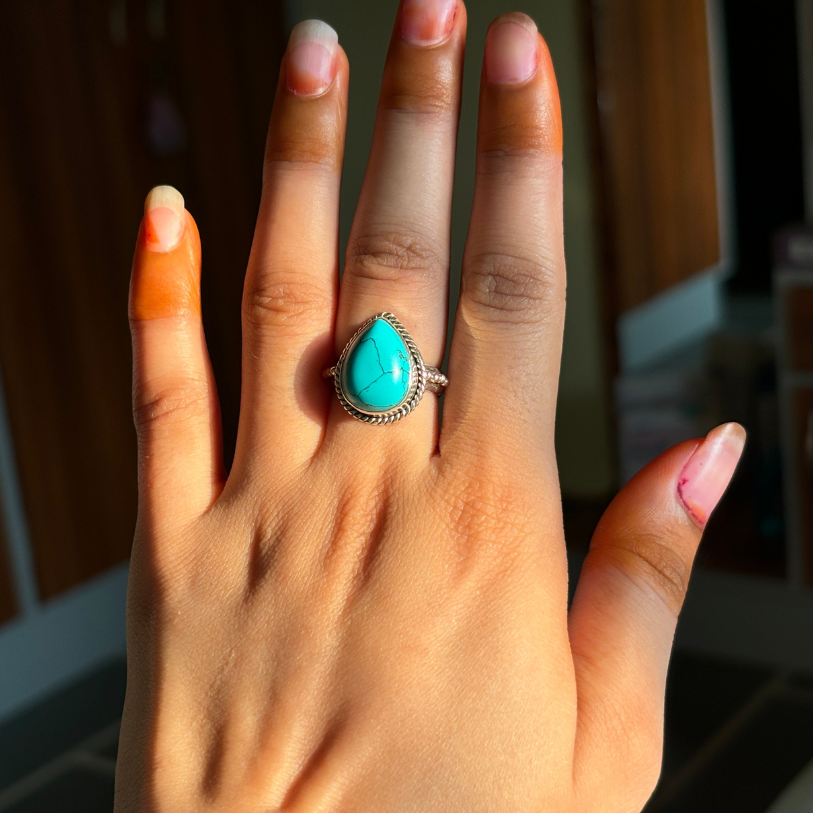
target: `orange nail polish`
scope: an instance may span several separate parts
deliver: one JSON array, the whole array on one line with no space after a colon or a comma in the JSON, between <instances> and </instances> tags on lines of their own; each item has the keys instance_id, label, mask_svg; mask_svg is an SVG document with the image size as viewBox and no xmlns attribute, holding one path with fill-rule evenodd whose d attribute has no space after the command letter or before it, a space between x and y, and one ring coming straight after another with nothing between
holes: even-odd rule
<instances>
[{"instance_id":1,"label":"orange nail polish","mask_svg":"<svg viewBox=\"0 0 813 813\"><path fill-rule=\"evenodd\" d=\"M130 318L139 321L189 314L200 315L200 273L201 267L200 244L196 224L185 208L182 196L173 187L161 186L155 188L148 194L133 263L130 292Z\"/></svg>"},{"instance_id":2,"label":"orange nail polish","mask_svg":"<svg viewBox=\"0 0 813 813\"><path fill-rule=\"evenodd\" d=\"M174 248L180 240L184 225L184 199L177 190L170 186L158 186L151 190L145 201L145 211L143 235L145 244L150 250L158 252L167 252Z\"/></svg>"}]
</instances>

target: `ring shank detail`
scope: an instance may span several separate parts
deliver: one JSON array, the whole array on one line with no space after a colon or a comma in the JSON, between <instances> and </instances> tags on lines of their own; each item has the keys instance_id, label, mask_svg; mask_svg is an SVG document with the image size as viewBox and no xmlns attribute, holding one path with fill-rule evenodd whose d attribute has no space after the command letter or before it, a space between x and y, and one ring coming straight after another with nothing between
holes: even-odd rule
<instances>
[{"instance_id":1,"label":"ring shank detail","mask_svg":"<svg viewBox=\"0 0 813 813\"><path fill-rule=\"evenodd\" d=\"M425 366L426 376L426 389L435 393L442 393L444 389L448 386L448 377L437 368L429 365Z\"/></svg>"}]
</instances>

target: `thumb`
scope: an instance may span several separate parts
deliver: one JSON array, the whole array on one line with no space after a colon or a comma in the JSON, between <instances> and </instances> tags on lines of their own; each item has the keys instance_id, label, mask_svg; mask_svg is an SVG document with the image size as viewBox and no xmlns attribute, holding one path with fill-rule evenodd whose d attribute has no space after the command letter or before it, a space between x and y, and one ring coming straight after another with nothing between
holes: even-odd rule
<instances>
[{"instance_id":1,"label":"thumb","mask_svg":"<svg viewBox=\"0 0 813 813\"><path fill-rule=\"evenodd\" d=\"M597 766L602 766L616 777L626 774L629 781L621 784L647 799L658 779L662 747L665 680L677 618L684 600L694 558L707 520L729 484L745 444L745 430L734 422L714 428L705 439L688 441L670 449L639 472L615 498L598 524L582 569L569 616L569 630L578 690L578 727L575 767L591 785L599 780Z\"/></svg>"}]
</instances>

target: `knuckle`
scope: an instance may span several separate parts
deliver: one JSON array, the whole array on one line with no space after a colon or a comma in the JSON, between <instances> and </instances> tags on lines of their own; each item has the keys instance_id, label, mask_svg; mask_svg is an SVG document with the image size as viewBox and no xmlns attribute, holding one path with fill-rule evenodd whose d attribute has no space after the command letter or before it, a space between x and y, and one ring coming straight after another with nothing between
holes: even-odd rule
<instances>
[{"instance_id":1,"label":"knuckle","mask_svg":"<svg viewBox=\"0 0 813 813\"><path fill-rule=\"evenodd\" d=\"M455 106L454 102L455 94L453 86L448 77L442 73L433 72L417 76L413 73L402 82L393 82L386 88L381 100L381 109L386 113L397 115L404 114L445 122L450 120Z\"/></svg>"},{"instance_id":2,"label":"knuckle","mask_svg":"<svg viewBox=\"0 0 813 813\"><path fill-rule=\"evenodd\" d=\"M622 559L621 566L623 570L652 587L674 613L678 615L685 598L691 573L691 561L657 535L646 533L637 533L625 539L616 552Z\"/></svg>"},{"instance_id":3,"label":"knuckle","mask_svg":"<svg viewBox=\"0 0 813 813\"><path fill-rule=\"evenodd\" d=\"M195 378L189 378L177 381L170 385L153 388L148 392L136 389L134 396L133 418L137 433L141 438L148 432L153 432L159 427L166 425L176 426L185 423L199 420L208 414L209 402L208 386L206 382Z\"/></svg>"},{"instance_id":4,"label":"knuckle","mask_svg":"<svg viewBox=\"0 0 813 813\"><path fill-rule=\"evenodd\" d=\"M367 232L352 239L348 248L346 266L356 278L390 282L397 284L404 282L413 285L422 278L434 280L441 269L445 268L448 262L435 241L416 231L411 233L392 228Z\"/></svg>"},{"instance_id":5,"label":"knuckle","mask_svg":"<svg viewBox=\"0 0 813 813\"><path fill-rule=\"evenodd\" d=\"M461 296L464 305L486 321L494 322L521 323L542 321L550 311L551 306L564 299L564 280L553 257L523 255L506 250L479 253L466 259Z\"/></svg>"},{"instance_id":6,"label":"knuckle","mask_svg":"<svg viewBox=\"0 0 813 813\"><path fill-rule=\"evenodd\" d=\"M529 163L533 165L536 171L547 166L552 170L562 163L561 155L553 148L551 128L533 119L526 121L509 120L484 132L481 138L481 146L478 152L478 173L500 173L506 171L515 172L518 164Z\"/></svg>"},{"instance_id":7,"label":"knuckle","mask_svg":"<svg viewBox=\"0 0 813 813\"><path fill-rule=\"evenodd\" d=\"M266 184L276 168L295 170L311 168L333 170L338 169L339 159L336 133L332 130L328 132L315 128L312 132L278 133L268 139L265 151L263 179Z\"/></svg>"},{"instance_id":8,"label":"knuckle","mask_svg":"<svg viewBox=\"0 0 813 813\"><path fill-rule=\"evenodd\" d=\"M242 304L243 323L249 328L260 331L282 328L288 326L301 327L309 322L309 318L325 312L329 307L324 290L318 285L303 278L302 274L276 271L251 286L247 285ZM261 278L266 274L259 274Z\"/></svg>"}]
</instances>

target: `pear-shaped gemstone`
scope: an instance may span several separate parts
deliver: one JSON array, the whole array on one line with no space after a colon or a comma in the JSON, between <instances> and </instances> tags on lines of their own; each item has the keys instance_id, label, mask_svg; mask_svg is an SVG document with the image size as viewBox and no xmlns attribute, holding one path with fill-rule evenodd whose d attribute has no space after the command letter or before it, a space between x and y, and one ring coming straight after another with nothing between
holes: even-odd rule
<instances>
[{"instance_id":1,"label":"pear-shaped gemstone","mask_svg":"<svg viewBox=\"0 0 813 813\"><path fill-rule=\"evenodd\" d=\"M347 400L357 409L367 412L385 412L396 407L403 402L409 389L411 357L402 339L393 327L384 318L377 318L356 338L345 359L342 372L342 389Z\"/></svg>"}]
</instances>

